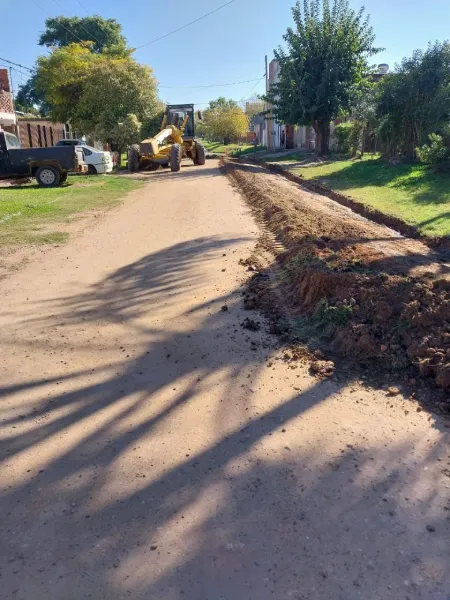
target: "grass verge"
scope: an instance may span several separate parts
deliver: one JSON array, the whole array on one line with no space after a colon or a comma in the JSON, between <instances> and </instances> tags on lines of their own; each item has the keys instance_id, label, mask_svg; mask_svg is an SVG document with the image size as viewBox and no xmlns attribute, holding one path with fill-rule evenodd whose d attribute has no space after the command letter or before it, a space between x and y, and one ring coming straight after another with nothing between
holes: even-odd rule
<instances>
[{"instance_id":1,"label":"grass verge","mask_svg":"<svg viewBox=\"0 0 450 600\"><path fill-rule=\"evenodd\" d=\"M210 142L202 140L203 145L206 147L207 151L219 154L226 154L224 153L232 154L240 150L242 153L254 150L254 144L231 144L225 145L218 142Z\"/></svg>"},{"instance_id":2,"label":"grass verge","mask_svg":"<svg viewBox=\"0 0 450 600\"><path fill-rule=\"evenodd\" d=\"M100 209L117 204L128 192L143 185L141 182L113 175L101 176L70 177L67 183L60 187L54 188L41 188L33 183L17 187L6 187L0 188L0 246L10 246L28 244L44 244L59 243L65 241L69 237L67 233L58 229L58 224L67 223L74 214L84 212L93 209Z\"/></svg>"},{"instance_id":3,"label":"grass verge","mask_svg":"<svg viewBox=\"0 0 450 600\"><path fill-rule=\"evenodd\" d=\"M317 182L374 208L386 214L394 216L415 227L423 235L434 237L450 235L450 174L434 174L426 166L413 164L402 164L391 167L383 160L369 158L362 160L336 160L312 165L311 163L288 169L293 173L301 176L305 179Z\"/></svg>"}]
</instances>

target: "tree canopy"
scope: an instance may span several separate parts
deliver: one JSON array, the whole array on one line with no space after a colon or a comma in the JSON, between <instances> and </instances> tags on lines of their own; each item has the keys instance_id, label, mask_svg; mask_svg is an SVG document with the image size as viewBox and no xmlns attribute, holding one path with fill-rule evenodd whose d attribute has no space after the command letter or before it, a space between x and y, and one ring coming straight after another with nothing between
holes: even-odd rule
<instances>
[{"instance_id":1,"label":"tree canopy","mask_svg":"<svg viewBox=\"0 0 450 600\"><path fill-rule=\"evenodd\" d=\"M97 15L92 16L80 17L69 17L61 16L48 18L45 22L46 28L39 39L39 45L43 46L60 48L73 43L86 42L92 42L92 48L94 52L102 52L107 48L122 51L127 47L126 39L123 35L121 25L114 19L105 19Z\"/></svg>"},{"instance_id":2,"label":"tree canopy","mask_svg":"<svg viewBox=\"0 0 450 600\"><path fill-rule=\"evenodd\" d=\"M228 143L233 140L237 140L246 134L249 126L248 118L235 100L228 100L223 97L221 97L216 100L210 102L208 108L203 114L203 127L209 138L224 140L224 143Z\"/></svg>"},{"instance_id":3,"label":"tree canopy","mask_svg":"<svg viewBox=\"0 0 450 600\"><path fill-rule=\"evenodd\" d=\"M150 119L160 107L157 91L157 83L149 67L139 64L129 56L119 56L92 52L91 46L88 42L81 44L74 44L54 50L48 57L41 57L38 61L36 76L36 85L51 108L50 115L56 121L69 121L78 134L91 134L105 142L112 142L112 130L130 114L135 115L139 122Z\"/></svg>"},{"instance_id":4,"label":"tree canopy","mask_svg":"<svg viewBox=\"0 0 450 600\"><path fill-rule=\"evenodd\" d=\"M317 139L317 150L324 155L328 152L331 120L350 108L352 91L369 73L368 58L380 50L374 47L375 36L363 8L356 12L350 8L348 0L332 0L331 5L329 0L298 0L292 10L295 28L289 28L283 37L286 43L286 49L280 48L274 53L279 65L279 81L273 85L266 99L273 105L273 115L277 120L295 125L313 125Z\"/></svg>"},{"instance_id":5,"label":"tree canopy","mask_svg":"<svg viewBox=\"0 0 450 600\"><path fill-rule=\"evenodd\" d=\"M386 75L380 83L380 91L377 101L377 116L379 120L379 134L385 153L391 155L402 154L410 158L414 157L416 147L426 143L430 134L435 133L448 136L450 120L450 42L437 42L428 46L426 51L416 50L410 58L405 58L393 73Z\"/></svg>"},{"instance_id":6,"label":"tree canopy","mask_svg":"<svg viewBox=\"0 0 450 600\"><path fill-rule=\"evenodd\" d=\"M15 104L16 110L25 112L26 113L39 114L42 116L48 115L50 111L50 107L45 103L43 94L36 89L36 74L33 74L25 84L21 85L15 99Z\"/></svg>"},{"instance_id":7,"label":"tree canopy","mask_svg":"<svg viewBox=\"0 0 450 600\"><path fill-rule=\"evenodd\" d=\"M48 18L46 22L46 28L39 39L39 44L54 49L64 48L74 43L86 42L92 53L101 53L119 56L129 56L131 51L127 48L126 39L122 34L122 26L114 19L105 19L97 15L82 18L61 16ZM16 99L17 109L26 112L36 112L36 106L38 112L43 116L49 116L51 108L40 89L36 85L37 75L36 71L19 90Z\"/></svg>"}]
</instances>

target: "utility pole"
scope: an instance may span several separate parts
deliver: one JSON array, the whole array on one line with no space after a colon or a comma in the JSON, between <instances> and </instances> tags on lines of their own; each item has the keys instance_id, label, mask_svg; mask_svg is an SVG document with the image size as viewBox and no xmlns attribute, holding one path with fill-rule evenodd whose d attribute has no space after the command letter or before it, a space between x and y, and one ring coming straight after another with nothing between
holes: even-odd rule
<instances>
[{"instance_id":1,"label":"utility pole","mask_svg":"<svg viewBox=\"0 0 450 600\"><path fill-rule=\"evenodd\" d=\"M268 150L271 150L273 146L272 131L273 122L272 121L272 113L266 115L267 131L267 146ZM268 57L266 54L265 59L265 63L266 85L266 94L269 92L270 88L269 76L268 61ZM268 102L266 108L267 114L271 106Z\"/></svg>"}]
</instances>

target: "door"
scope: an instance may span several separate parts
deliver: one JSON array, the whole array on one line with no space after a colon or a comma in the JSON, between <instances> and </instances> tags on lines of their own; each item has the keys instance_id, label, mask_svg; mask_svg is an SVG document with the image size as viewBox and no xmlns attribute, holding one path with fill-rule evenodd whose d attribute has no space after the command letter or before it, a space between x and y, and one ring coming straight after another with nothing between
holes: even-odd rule
<instances>
[{"instance_id":1,"label":"door","mask_svg":"<svg viewBox=\"0 0 450 600\"><path fill-rule=\"evenodd\" d=\"M286 139L285 141L286 145L286 149L293 149L294 147L294 126L290 125L286 125L285 132Z\"/></svg>"}]
</instances>

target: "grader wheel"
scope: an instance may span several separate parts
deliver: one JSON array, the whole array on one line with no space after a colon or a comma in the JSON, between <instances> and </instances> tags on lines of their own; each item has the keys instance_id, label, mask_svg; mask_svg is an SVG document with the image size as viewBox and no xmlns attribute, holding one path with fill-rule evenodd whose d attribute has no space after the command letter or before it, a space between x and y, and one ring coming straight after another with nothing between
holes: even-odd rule
<instances>
[{"instance_id":1,"label":"grader wheel","mask_svg":"<svg viewBox=\"0 0 450 600\"><path fill-rule=\"evenodd\" d=\"M182 154L182 148L180 144L173 144L171 149L170 156L170 167L172 172L179 172L181 168Z\"/></svg>"},{"instance_id":2,"label":"grader wheel","mask_svg":"<svg viewBox=\"0 0 450 600\"><path fill-rule=\"evenodd\" d=\"M196 149L196 157L194 162L195 164L200 166L205 165L206 161L206 150L204 146L200 143L198 142L197 141L195 151Z\"/></svg>"},{"instance_id":3,"label":"grader wheel","mask_svg":"<svg viewBox=\"0 0 450 600\"><path fill-rule=\"evenodd\" d=\"M137 145L133 145L129 148L128 155L128 169L130 172L134 172L138 171L139 167L139 146Z\"/></svg>"}]
</instances>

